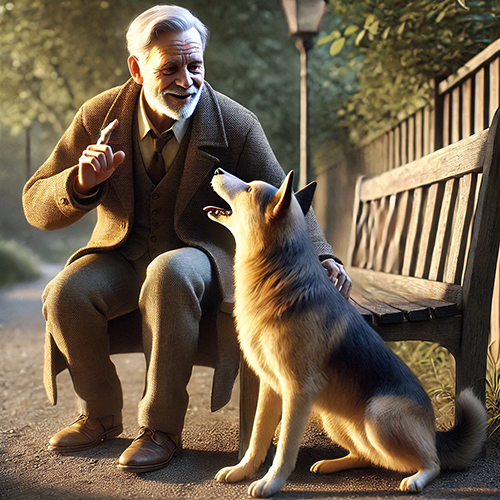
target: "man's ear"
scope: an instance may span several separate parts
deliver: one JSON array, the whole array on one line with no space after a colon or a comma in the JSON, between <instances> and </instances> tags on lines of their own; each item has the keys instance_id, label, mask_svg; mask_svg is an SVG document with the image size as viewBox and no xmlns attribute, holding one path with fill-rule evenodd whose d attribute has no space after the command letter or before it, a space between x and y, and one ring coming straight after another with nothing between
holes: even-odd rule
<instances>
[{"instance_id":1,"label":"man's ear","mask_svg":"<svg viewBox=\"0 0 500 500\"><path fill-rule=\"evenodd\" d=\"M143 83L143 78L139 62L136 56L131 55L128 59L128 65L130 73L133 79L137 84L142 85Z\"/></svg>"},{"instance_id":2,"label":"man's ear","mask_svg":"<svg viewBox=\"0 0 500 500\"><path fill-rule=\"evenodd\" d=\"M293 191L293 171L290 171L276 194L274 198L278 200L273 210L273 218L279 219L285 215L286 211L289 207L292 199Z\"/></svg>"},{"instance_id":3,"label":"man's ear","mask_svg":"<svg viewBox=\"0 0 500 500\"><path fill-rule=\"evenodd\" d=\"M317 182L313 181L297 192L296 191L295 196L301 207L304 215L306 215L309 210L311 206L315 191L317 186Z\"/></svg>"}]
</instances>

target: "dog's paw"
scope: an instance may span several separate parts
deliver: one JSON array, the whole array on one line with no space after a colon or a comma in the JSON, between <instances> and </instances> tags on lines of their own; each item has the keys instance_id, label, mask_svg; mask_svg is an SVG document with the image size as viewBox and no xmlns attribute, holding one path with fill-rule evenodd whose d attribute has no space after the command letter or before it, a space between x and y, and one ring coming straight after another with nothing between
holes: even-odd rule
<instances>
[{"instance_id":1,"label":"dog's paw","mask_svg":"<svg viewBox=\"0 0 500 500\"><path fill-rule=\"evenodd\" d=\"M322 474L329 474L352 469L369 467L371 465L368 461L361 459L357 458L353 455L349 455L343 458L328 460L322 460L317 462L311 466L310 470L315 473Z\"/></svg>"},{"instance_id":2,"label":"dog's paw","mask_svg":"<svg viewBox=\"0 0 500 500\"><path fill-rule=\"evenodd\" d=\"M400 489L405 492L412 493L418 493L422 491L424 487L439 475L440 469L438 464L434 463L419 471L415 474L406 478L404 478L400 484Z\"/></svg>"},{"instance_id":3,"label":"dog's paw","mask_svg":"<svg viewBox=\"0 0 500 500\"><path fill-rule=\"evenodd\" d=\"M252 478L255 472L253 467L248 463L238 463L240 464L231 467L227 467L222 469L217 473L215 477L216 481L221 482L237 482L247 478Z\"/></svg>"},{"instance_id":4,"label":"dog's paw","mask_svg":"<svg viewBox=\"0 0 500 500\"><path fill-rule=\"evenodd\" d=\"M269 471L263 478L259 480L252 483L249 487L248 492L252 497L257 498L267 498L279 492L286 481L281 479L273 472Z\"/></svg>"},{"instance_id":5,"label":"dog's paw","mask_svg":"<svg viewBox=\"0 0 500 500\"><path fill-rule=\"evenodd\" d=\"M332 468L332 460L322 460L313 464L310 469L311 472L319 474L329 474L333 472L337 472L337 468Z\"/></svg>"},{"instance_id":6,"label":"dog's paw","mask_svg":"<svg viewBox=\"0 0 500 500\"><path fill-rule=\"evenodd\" d=\"M400 484L400 490L407 493L418 493L422 491L424 485L421 485L419 481L415 480L414 476L412 476L403 479Z\"/></svg>"}]
</instances>

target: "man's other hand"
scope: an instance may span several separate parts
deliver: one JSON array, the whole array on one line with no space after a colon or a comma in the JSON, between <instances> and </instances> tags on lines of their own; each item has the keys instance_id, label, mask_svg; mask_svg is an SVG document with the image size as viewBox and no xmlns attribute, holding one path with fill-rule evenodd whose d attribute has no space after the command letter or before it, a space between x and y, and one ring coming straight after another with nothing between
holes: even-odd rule
<instances>
[{"instance_id":1,"label":"man's other hand","mask_svg":"<svg viewBox=\"0 0 500 500\"><path fill-rule=\"evenodd\" d=\"M326 270L329 278L336 287L345 298L349 299L352 289L352 281L348 275L343 265L337 262L334 259L330 258L321 262L323 266Z\"/></svg>"}]
</instances>

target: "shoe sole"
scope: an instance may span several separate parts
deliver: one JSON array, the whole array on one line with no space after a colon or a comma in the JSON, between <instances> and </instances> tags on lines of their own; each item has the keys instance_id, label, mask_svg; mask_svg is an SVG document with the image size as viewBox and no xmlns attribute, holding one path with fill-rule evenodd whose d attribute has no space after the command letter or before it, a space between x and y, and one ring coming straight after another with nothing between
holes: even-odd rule
<instances>
[{"instance_id":1,"label":"shoe sole","mask_svg":"<svg viewBox=\"0 0 500 500\"><path fill-rule=\"evenodd\" d=\"M81 445L69 447L48 445L48 450L60 453L76 452L91 449L97 446L106 440L110 440L116 437L123 432L123 425L113 428L100 435L97 439L90 443L85 444Z\"/></svg>"},{"instance_id":2,"label":"shoe sole","mask_svg":"<svg viewBox=\"0 0 500 500\"><path fill-rule=\"evenodd\" d=\"M167 466L173 458L177 457L182 451L182 443L176 448L175 448L171 456L165 461L159 464L149 465L125 465L117 464L117 468L122 471L126 472L137 473L143 473L158 470L163 468Z\"/></svg>"}]
</instances>

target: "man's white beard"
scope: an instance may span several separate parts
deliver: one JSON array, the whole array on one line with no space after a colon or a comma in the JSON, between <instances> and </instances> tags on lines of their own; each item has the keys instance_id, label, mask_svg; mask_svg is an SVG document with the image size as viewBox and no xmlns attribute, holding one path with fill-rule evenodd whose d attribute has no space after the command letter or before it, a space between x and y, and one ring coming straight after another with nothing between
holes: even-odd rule
<instances>
[{"instance_id":1,"label":"man's white beard","mask_svg":"<svg viewBox=\"0 0 500 500\"><path fill-rule=\"evenodd\" d=\"M180 103L176 110L176 108L172 108L166 101L163 94L176 93L175 89L171 87L159 92L152 91L148 86L143 85L143 88L146 100L151 107L157 111L177 121L180 119L187 119L193 114L201 96L202 85L197 91L193 98L185 104ZM176 91L180 94L185 94L185 91Z\"/></svg>"}]
</instances>

